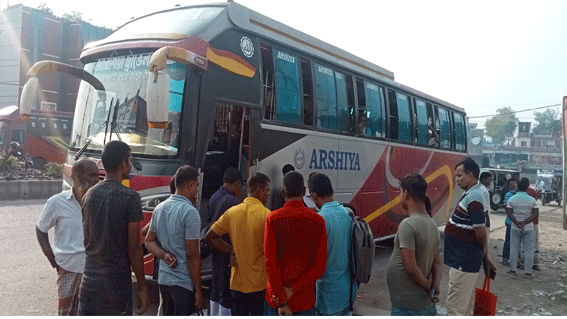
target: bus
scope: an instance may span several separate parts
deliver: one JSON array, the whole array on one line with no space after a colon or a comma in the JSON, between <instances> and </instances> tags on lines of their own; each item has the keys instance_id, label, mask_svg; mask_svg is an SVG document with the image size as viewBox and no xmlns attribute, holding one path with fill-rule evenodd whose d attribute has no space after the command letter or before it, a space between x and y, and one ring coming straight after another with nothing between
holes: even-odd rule
<instances>
[{"instance_id":1,"label":"bus","mask_svg":"<svg viewBox=\"0 0 567 319\"><path fill-rule=\"evenodd\" d=\"M267 207L273 209L283 177L280 169L289 162L306 178L312 172L325 173L333 183L336 201L353 204L358 214L368 222L377 241L394 236L400 223L407 215L399 204L399 180L409 173L421 173L428 182L428 194L433 206L433 218L439 225L446 222L460 195L454 184L454 166L467 155L467 133L464 109L394 81L394 73L236 3L229 2L179 7L150 14L128 22L105 39L87 45L81 55L82 71L70 66L47 62L31 69L24 93L33 91L38 74L51 71L65 72L81 78L65 172L65 183L69 186L71 165L82 155L98 161L104 144L111 139L121 139L129 144L133 152L134 164L128 186L140 192L146 221L150 220L154 205L169 197L169 179L181 165L192 165L203 173L200 213L205 221L207 199L221 186L224 169L236 166L246 177L257 171L268 175L271 181L271 195ZM30 95L22 94L22 104L29 104Z\"/></svg>"},{"instance_id":2,"label":"bus","mask_svg":"<svg viewBox=\"0 0 567 319\"><path fill-rule=\"evenodd\" d=\"M11 142L18 142L25 158L31 160L35 169L42 169L49 162L64 164L66 160L66 155L69 144L72 127L73 117L73 113L69 112L42 110L32 110L29 119L24 122L20 117L20 109L16 106L8 106L0 109L0 150L8 152Z\"/></svg>"}]
</instances>

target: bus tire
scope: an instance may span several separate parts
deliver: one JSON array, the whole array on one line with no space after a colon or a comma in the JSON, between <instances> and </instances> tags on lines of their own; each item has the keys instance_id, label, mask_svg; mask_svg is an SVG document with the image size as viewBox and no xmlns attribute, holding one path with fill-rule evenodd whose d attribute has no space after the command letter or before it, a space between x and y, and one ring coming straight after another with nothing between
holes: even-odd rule
<instances>
[{"instance_id":1,"label":"bus tire","mask_svg":"<svg viewBox=\"0 0 567 319\"><path fill-rule=\"evenodd\" d=\"M40 170L44 169L44 168L47 163L47 162L44 158L39 156L34 156L36 157L32 157L33 167L34 169L38 169Z\"/></svg>"},{"instance_id":2,"label":"bus tire","mask_svg":"<svg viewBox=\"0 0 567 319\"><path fill-rule=\"evenodd\" d=\"M562 200L561 199L556 201L558 206L561 206L561 202Z\"/></svg>"}]
</instances>

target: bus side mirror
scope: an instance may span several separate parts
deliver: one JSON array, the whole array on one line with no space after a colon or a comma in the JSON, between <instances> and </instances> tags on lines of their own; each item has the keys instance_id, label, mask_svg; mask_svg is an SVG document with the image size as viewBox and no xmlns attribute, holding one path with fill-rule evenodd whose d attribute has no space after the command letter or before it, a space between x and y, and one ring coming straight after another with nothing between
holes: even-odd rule
<instances>
[{"instance_id":1,"label":"bus side mirror","mask_svg":"<svg viewBox=\"0 0 567 319\"><path fill-rule=\"evenodd\" d=\"M27 120L29 118L32 108L35 103L38 84L38 77L30 77L25 84L23 88L22 93L20 100L20 115L23 120Z\"/></svg>"},{"instance_id":2,"label":"bus side mirror","mask_svg":"<svg viewBox=\"0 0 567 319\"><path fill-rule=\"evenodd\" d=\"M147 115L149 128L166 129L168 124L169 102L169 75L162 72L149 72L147 91Z\"/></svg>"}]
</instances>

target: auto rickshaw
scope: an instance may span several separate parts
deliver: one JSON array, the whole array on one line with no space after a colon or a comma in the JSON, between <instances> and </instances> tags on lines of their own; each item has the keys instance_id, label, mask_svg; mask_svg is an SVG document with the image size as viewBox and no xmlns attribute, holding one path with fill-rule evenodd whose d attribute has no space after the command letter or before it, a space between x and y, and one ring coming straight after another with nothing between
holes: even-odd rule
<instances>
[{"instance_id":1,"label":"auto rickshaw","mask_svg":"<svg viewBox=\"0 0 567 319\"><path fill-rule=\"evenodd\" d=\"M543 173L538 175L536 181L536 189L538 196L542 203L542 206L552 201L556 201L559 206L561 205L562 197L562 175L557 173Z\"/></svg>"},{"instance_id":2,"label":"auto rickshaw","mask_svg":"<svg viewBox=\"0 0 567 319\"><path fill-rule=\"evenodd\" d=\"M507 186L507 179L514 178L517 182L519 179L520 173L516 170L493 168L481 168L481 173L487 171L491 174L493 179L492 184L488 189L490 194L490 203L492 211L496 211L500 208L505 207L504 199L506 194L509 190Z\"/></svg>"}]
</instances>

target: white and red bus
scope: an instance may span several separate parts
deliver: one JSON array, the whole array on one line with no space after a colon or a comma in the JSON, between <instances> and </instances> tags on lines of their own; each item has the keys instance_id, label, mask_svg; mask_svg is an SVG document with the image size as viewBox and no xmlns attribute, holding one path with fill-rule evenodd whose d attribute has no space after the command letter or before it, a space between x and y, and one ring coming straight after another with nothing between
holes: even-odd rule
<instances>
[{"instance_id":1,"label":"white and red bus","mask_svg":"<svg viewBox=\"0 0 567 319\"><path fill-rule=\"evenodd\" d=\"M393 73L331 45L287 26L236 3L226 3L180 7L155 13L130 21L105 39L86 46L81 55L84 71L46 62L30 71L31 78L26 85L34 85L34 76L52 70L65 72L83 79L79 89L66 167L66 184L69 180L70 167L80 155L98 160L105 141L120 138L131 146L135 162L128 185L140 193L147 222L155 205L169 196L169 179L181 165L188 164L203 171L201 214L204 221L207 200L222 183L223 170L231 166L239 168L245 177L260 171L271 178L272 197L267 206L271 209L282 181L281 167L290 162L306 178L312 171L323 173L331 177L337 201L351 203L370 225L377 240L393 236L401 220L406 216L399 204L399 179L410 173L420 172L429 183L428 194L432 201L435 222L442 224L446 221L459 196L454 183L454 166L467 154L465 113L463 109L395 82Z\"/></svg>"}]
</instances>

